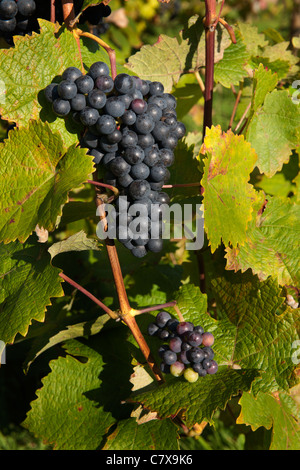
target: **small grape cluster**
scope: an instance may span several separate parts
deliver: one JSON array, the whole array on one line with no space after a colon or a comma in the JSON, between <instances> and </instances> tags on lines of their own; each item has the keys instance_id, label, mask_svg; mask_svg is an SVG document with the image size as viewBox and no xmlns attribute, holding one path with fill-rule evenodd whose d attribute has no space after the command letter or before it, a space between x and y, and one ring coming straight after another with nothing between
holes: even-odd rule
<instances>
[{"instance_id":1,"label":"small grape cluster","mask_svg":"<svg viewBox=\"0 0 300 470\"><path fill-rule=\"evenodd\" d=\"M80 19L80 23L88 22L90 25L94 26L99 34L104 34L107 30L110 24L104 22L104 18L109 17L111 13L111 9L109 5L105 5L103 2L98 5L92 6L88 8L81 14Z\"/></svg>"},{"instance_id":2,"label":"small grape cluster","mask_svg":"<svg viewBox=\"0 0 300 470\"><path fill-rule=\"evenodd\" d=\"M13 35L23 35L34 30L36 26L36 20L33 16L36 10L36 2L33 0L0 0L0 36L4 37L9 44L11 43Z\"/></svg>"},{"instance_id":3,"label":"small grape cluster","mask_svg":"<svg viewBox=\"0 0 300 470\"><path fill-rule=\"evenodd\" d=\"M218 369L218 365L214 358L214 352L211 346L215 343L213 334L209 332L205 332L202 326L195 326L190 322L180 322L172 317L167 311L161 311L157 316L155 322L148 324L148 334L151 336L156 336L165 342L159 349L159 354L162 360L161 365L161 369L163 373L170 373L177 377L183 375L186 380L190 382L196 382L199 377L215 374Z\"/></svg>"},{"instance_id":4,"label":"small grape cluster","mask_svg":"<svg viewBox=\"0 0 300 470\"><path fill-rule=\"evenodd\" d=\"M90 68L87 74L83 74L77 67L69 67L63 72L60 83L52 83L45 88L46 99L52 103L53 110L60 118L71 114L74 120L82 124L86 129L80 145L89 149L89 154L93 156L95 164L100 164L105 171L104 182L119 189L119 197L115 200L116 211L115 225L117 239L136 257L141 258L149 252L160 252L163 247L162 233L163 229L162 215L163 211L162 206L170 203L170 197L161 189L171 175L168 169L174 162L174 148L185 133L185 125L177 120L175 96L164 92L164 86L159 82L145 80L123 73L118 74L113 81L108 66L102 62L96 62ZM146 211L138 211L139 206ZM134 207L137 212L130 211ZM121 205L124 199L125 207Z\"/></svg>"}]
</instances>

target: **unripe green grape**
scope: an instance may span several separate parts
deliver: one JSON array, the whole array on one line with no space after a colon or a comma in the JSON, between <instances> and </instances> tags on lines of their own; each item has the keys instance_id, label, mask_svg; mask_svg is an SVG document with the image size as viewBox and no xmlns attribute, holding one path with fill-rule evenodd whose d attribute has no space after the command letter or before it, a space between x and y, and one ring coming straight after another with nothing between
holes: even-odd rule
<instances>
[{"instance_id":1,"label":"unripe green grape","mask_svg":"<svg viewBox=\"0 0 300 470\"><path fill-rule=\"evenodd\" d=\"M178 361L177 361L171 365L170 368L170 372L173 376L177 377L181 376L184 372L185 368L184 364Z\"/></svg>"},{"instance_id":2,"label":"unripe green grape","mask_svg":"<svg viewBox=\"0 0 300 470\"><path fill-rule=\"evenodd\" d=\"M199 377L198 373L196 372L191 368L186 368L183 373L184 377L188 382L193 383L197 381Z\"/></svg>"}]
</instances>

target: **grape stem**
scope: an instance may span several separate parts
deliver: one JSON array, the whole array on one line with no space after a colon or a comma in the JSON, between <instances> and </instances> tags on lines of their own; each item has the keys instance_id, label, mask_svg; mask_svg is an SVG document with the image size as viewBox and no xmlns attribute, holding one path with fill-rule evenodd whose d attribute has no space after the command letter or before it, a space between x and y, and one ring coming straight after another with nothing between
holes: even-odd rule
<instances>
[{"instance_id":1,"label":"grape stem","mask_svg":"<svg viewBox=\"0 0 300 470\"><path fill-rule=\"evenodd\" d=\"M144 308L144 309L137 310L135 311L135 315L149 312L164 309L162 308L174 307L175 304L176 306L176 301L172 301L164 304L161 304Z\"/></svg>"},{"instance_id":2,"label":"grape stem","mask_svg":"<svg viewBox=\"0 0 300 470\"><path fill-rule=\"evenodd\" d=\"M185 320L177 304L176 303L173 307L177 314L180 321L180 322L184 322Z\"/></svg>"},{"instance_id":3,"label":"grape stem","mask_svg":"<svg viewBox=\"0 0 300 470\"><path fill-rule=\"evenodd\" d=\"M59 273L59 276L66 282L83 293L95 303L103 309L111 318L115 320L119 319L119 315L104 304L101 301L88 291L79 284L73 280L63 273Z\"/></svg>"},{"instance_id":4,"label":"grape stem","mask_svg":"<svg viewBox=\"0 0 300 470\"><path fill-rule=\"evenodd\" d=\"M96 181L91 180L87 180L86 183L93 184L93 185L106 188L110 190L114 193L116 197L119 195L119 190L115 187L111 185L104 183Z\"/></svg>"},{"instance_id":5,"label":"grape stem","mask_svg":"<svg viewBox=\"0 0 300 470\"><path fill-rule=\"evenodd\" d=\"M86 37L92 39L98 43L101 47L105 49L108 55L110 60L111 70L111 75L113 79L114 80L117 74L116 65L116 57L115 50L113 49L100 38L91 33L82 31L78 28L77 28L72 32L78 37L82 37L80 36Z\"/></svg>"},{"instance_id":6,"label":"grape stem","mask_svg":"<svg viewBox=\"0 0 300 470\"><path fill-rule=\"evenodd\" d=\"M55 0L51 0L50 13L50 21L53 23L55 23L56 19L55 10Z\"/></svg>"}]
</instances>

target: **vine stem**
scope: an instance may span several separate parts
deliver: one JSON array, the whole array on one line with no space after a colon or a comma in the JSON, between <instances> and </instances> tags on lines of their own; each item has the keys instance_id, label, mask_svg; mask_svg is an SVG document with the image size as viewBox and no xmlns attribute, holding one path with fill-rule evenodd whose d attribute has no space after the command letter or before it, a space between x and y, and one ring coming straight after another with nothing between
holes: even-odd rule
<instances>
[{"instance_id":1,"label":"vine stem","mask_svg":"<svg viewBox=\"0 0 300 470\"><path fill-rule=\"evenodd\" d=\"M92 180L87 180L86 183L93 184L93 185L106 188L112 191L115 195L116 196L118 196L119 192L117 188L111 185L104 183Z\"/></svg>"},{"instance_id":2,"label":"vine stem","mask_svg":"<svg viewBox=\"0 0 300 470\"><path fill-rule=\"evenodd\" d=\"M215 39L215 23L217 19L216 8L216 0L205 0L206 15L204 19L205 33L205 78L204 101L204 108L203 131L203 141L206 133L206 128L210 128L212 125L212 112L213 96L214 74L214 61Z\"/></svg>"},{"instance_id":3,"label":"vine stem","mask_svg":"<svg viewBox=\"0 0 300 470\"><path fill-rule=\"evenodd\" d=\"M51 0L50 13L50 21L53 23L55 23L56 19L55 10L55 1L57 0Z\"/></svg>"},{"instance_id":4,"label":"vine stem","mask_svg":"<svg viewBox=\"0 0 300 470\"><path fill-rule=\"evenodd\" d=\"M63 273L59 273L59 276L66 282L83 293L95 303L103 309L111 318L115 320L119 318L119 316L113 311L92 294L76 282Z\"/></svg>"},{"instance_id":5,"label":"vine stem","mask_svg":"<svg viewBox=\"0 0 300 470\"><path fill-rule=\"evenodd\" d=\"M130 305L127 295L119 260L114 240L106 239L105 244L113 275L121 312L120 316L123 322L129 327L149 366L154 376L158 383L163 383L164 379L151 354L150 349L146 341L137 324L133 314L133 310ZM95 40L99 45L105 49L109 56L111 67L111 73L113 80L116 76L116 56L114 50L98 37L90 33L84 32L79 29L73 29L73 33L78 45L81 56L81 51L79 39L82 36ZM71 29L75 21L75 16L73 0L72 1L62 0L64 20L68 28ZM96 195L95 202L98 209L103 203L97 185L94 185ZM93 175L94 182L97 182L95 175Z\"/></svg>"}]
</instances>

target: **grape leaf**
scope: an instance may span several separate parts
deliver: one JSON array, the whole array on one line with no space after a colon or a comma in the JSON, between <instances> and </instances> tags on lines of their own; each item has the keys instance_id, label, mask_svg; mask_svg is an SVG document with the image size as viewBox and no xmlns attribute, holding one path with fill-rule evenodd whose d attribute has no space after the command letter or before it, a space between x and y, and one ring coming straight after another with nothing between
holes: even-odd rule
<instances>
[{"instance_id":1,"label":"grape leaf","mask_svg":"<svg viewBox=\"0 0 300 470\"><path fill-rule=\"evenodd\" d=\"M222 133L220 126L207 129L205 140L200 152L206 155L204 173L201 183L204 189L204 224L211 247L213 253L222 241L226 245L231 244L235 246L239 243L243 243L246 237L247 226L252 216L252 206L256 198L255 190L248 182L256 161L256 154L244 137L235 135L230 131Z\"/></svg>"},{"instance_id":2,"label":"grape leaf","mask_svg":"<svg viewBox=\"0 0 300 470\"><path fill-rule=\"evenodd\" d=\"M224 87L228 88L232 85L237 85L247 76L247 72L245 66L249 58L249 54L247 50L246 46L243 41L241 34L238 29L235 29L236 40L236 44L232 43L224 52L224 56L215 66L214 75L214 79L216 83L221 83Z\"/></svg>"},{"instance_id":3,"label":"grape leaf","mask_svg":"<svg viewBox=\"0 0 300 470\"><path fill-rule=\"evenodd\" d=\"M300 109L292 101L286 90L275 90L266 95L263 106L259 107L254 114L248 126L246 137L257 153L257 166L261 172L270 177L281 170L283 164L289 161L292 150L296 148L299 144L300 134Z\"/></svg>"},{"instance_id":4,"label":"grape leaf","mask_svg":"<svg viewBox=\"0 0 300 470\"><path fill-rule=\"evenodd\" d=\"M173 86L178 82L181 75L196 70L205 65L205 43L202 19L195 15L189 19L188 26L176 37L170 37L164 34L160 35L157 42L153 45L145 45L135 54L129 58L126 67L130 70L134 71L139 77L153 81L160 81L164 86L166 92L170 92ZM218 27L218 35L215 47L215 62L219 61L223 56L224 52L230 43L227 33L223 27Z\"/></svg>"},{"instance_id":5,"label":"grape leaf","mask_svg":"<svg viewBox=\"0 0 300 470\"><path fill-rule=\"evenodd\" d=\"M6 242L18 239L24 242L37 225L50 231L54 229L57 218L61 213L62 206L67 201L68 193L71 189L78 187L86 180L93 170L92 156L86 156L86 150L72 146L67 150L59 134L53 134L47 123L32 121L27 128L15 129L9 133L9 138L0 146L1 152L1 167L0 171L1 191L1 200L0 204L2 215L0 221L0 238Z\"/></svg>"},{"instance_id":6,"label":"grape leaf","mask_svg":"<svg viewBox=\"0 0 300 470\"><path fill-rule=\"evenodd\" d=\"M172 378L166 383L155 388L151 388L149 391L133 395L129 400L135 403L140 403L147 409L158 413L159 418L164 419L176 415L183 410L185 424L189 427L204 420L211 421L213 414L216 409L224 409L231 397L241 391L249 391L251 384L258 372L250 371L228 370L225 368L220 368L215 376L206 376L203 380L199 379L197 382L192 384L187 382L182 378Z\"/></svg>"},{"instance_id":7,"label":"grape leaf","mask_svg":"<svg viewBox=\"0 0 300 470\"><path fill-rule=\"evenodd\" d=\"M253 432L261 426L263 426L267 429L272 429L272 440L270 450L300 450L300 421L299 404L296 403L291 396L284 392L281 392L273 395L266 393L260 393L255 397L250 393L244 393L239 402L241 406L241 411L236 423L250 425Z\"/></svg>"},{"instance_id":8,"label":"grape leaf","mask_svg":"<svg viewBox=\"0 0 300 470\"><path fill-rule=\"evenodd\" d=\"M108 437L103 450L124 450L128 451L133 450L137 451L146 450L179 450L178 439L178 433L177 428L173 422L167 419L163 420L155 419L139 425L134 418L128 418L130 419L119 421L119 422L116 428Z\"/></svg>"},{"instance_id":9,"label":"grape leaf","mask_svg":"<svg viewBox=\"0 0 300 470\"><path fill-rule=\"evenodd\" d=\"M15 336L19 333L25 337L32 320L36 320L40 322L44 321L46 306L51 304L51 297L60 297L64 295L61 285L61 280L59 276L59 269L55 268L50 265L50 255L43 253L43 248L36 241L35 235L23 245L18 242L13 242L6 245L0 244L0 270L1 274L0 281L0 336L1 340L7 343L13 343Z\"/></svg>"},{"instance_id":10,"label":"grape leaf","mask_svg":"<svg viewBox=\"0 0 300 470\"><path fill-rule=\"evenodd\" d=\"M277 278L280 285L287 285L300 286L300 256L299 235L300 205L287 198L277 197L268 197L268 202L264 211L258 214L251 223L247 232L247 239L244 245L233 248L229 247L226 249L227 269L231 269L235 271L242 270L243 272L250 268L262 280L267 279L268 276L273 276Z\"/></svg>"},{"instance_id":11,"label":"grape leaf","mask_svg":"<svg viewBox=\"0 0 300 470\"><path fill-rule=\"evenodd\" d=\"M64 240L55 243L50 246L48 250L52 258L56 256L61 253L73 251L97 250L99 250L98 242L97 240L88 238L84 231L80 231Z\"/></svg>"},{"instance_id":12,"label":"grape leaf","mask_svg":"<svg viewBox=\"0 0 300 470\"><path fill-rule=\"evenodd\" d=\"M0 50L0 58L1 78L5 85L6 90L5 101L0 103L0 112L3 119L16 122L20 126L26 126L30 119L38 119L47 120L53 129L59 130L69 145L77 141L77 127L72 124L68 124L69 129L66 129L65 120L57 117L51 112L51 107L43 96L42 90L58 76L69 66L81 67L80 57L76 41L72 33L56 24L40 19L40 34L33 32L31 36L14 36L15 47L7 50Z\"/></svg>"},{"instance_id":13,"label":"grape leaf","mask_svg":"<svg viewBox=\"0 0 300 470\"><path fill-rule=\"evenodd\" d=\"M270 277L265 281L261 282L249 272L242 274L229 273L222 276L215 274L210 279L211 286L215 300L220 310L230 321L230 325L236 325L235 342L231 352L231 357L227 356L230 364L247 369L253 368L262 372L261 377L255 381L252 388L256 393L260 390L265 391L274 391L280 389L288 389L293 381L293 374L295 367L291 357L291 343L298 338L297 328L299 328L299 310L288 307L285 303L285 298L281 296L281 292L276 280ZM225 348L221 344L223 357L225 357Z\"/></svg>"},{"instance_id":14,"label":"grape leaf","mask_svg":"<svg viewBox=\"0 0 300 470\"><path fill-rule=\"evenodd\" d=\"M130 355L126 343L127 330L123 328L118 328L101 336L96 335L86 340L69 340L65 345L67 355L50 362L51 372L42 380L43 386L36 393L38 398L31 403L31 409L28 413L23 425L34 434L42 438L59 450L95 450L99 448L104 437L109 428L117 421L118 417L122 419L128 408L120 403L130 393L130 384L129 379L132 369L130 362ZM113 370L118 370L118 374L112 373Z\"/></svg>"}]
</instances>

